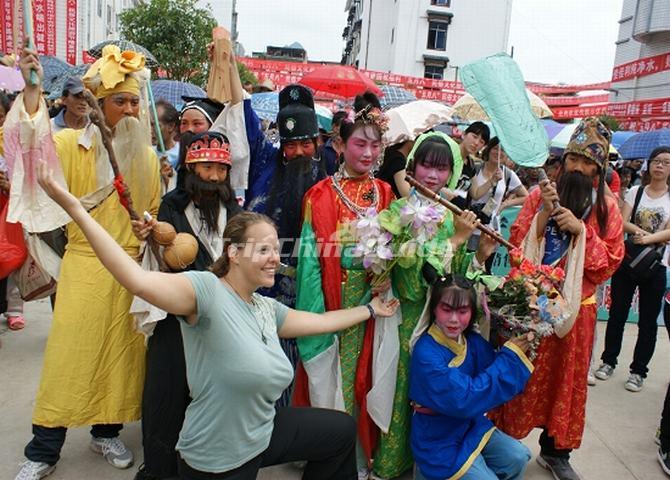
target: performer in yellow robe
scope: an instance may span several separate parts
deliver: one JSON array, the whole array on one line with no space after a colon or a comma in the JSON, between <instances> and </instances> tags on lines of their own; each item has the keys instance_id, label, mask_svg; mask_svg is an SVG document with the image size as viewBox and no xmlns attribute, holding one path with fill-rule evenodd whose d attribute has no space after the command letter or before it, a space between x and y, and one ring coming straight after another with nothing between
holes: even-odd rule
<instances>
[{"instance_id":1,"label":"performer in yellow robe","mask_svg":"<svg viewBox=\"0 0 670 480\"><path fill-rule=\"evenodd\" d=\"M116 468L128 468L133 462L133 455L118 438L123 423L138 420L140 416L145 357L144 338L135 330L133 318L129 312L132 295L120 285L102 265L77 225L71 222L67 227L68 242L61 268L52 326L46 346L42 375L33 418L33 438L24 451L27 458L17 478L41 478L54 470L68 427L92 425L91 449L101 454ZM159 163L148 142L148 127L141 122L140 86L145 58L130 52L121 53L117 47L106 47L102 58L91 67L83 80L100 101L107 125L113 129L115 151L136 211L157 214L160 198ZM151 227L141 222L132 223L111 183L111 169L97 127L90 126L83 130L66 129L52 139L69 191L92 206L90 213L131 256L140 257L140 237L146 236ZM45 105L39 97L39 87L30 87L26 80L26 90L16 102L22 130L29 126L39 135L48 119ZM30 67L42 74L37 57L26 50L20 63L27 81ZM51 135L45 135L41 142L51 142Z\"/></svg>"}]
</instances>

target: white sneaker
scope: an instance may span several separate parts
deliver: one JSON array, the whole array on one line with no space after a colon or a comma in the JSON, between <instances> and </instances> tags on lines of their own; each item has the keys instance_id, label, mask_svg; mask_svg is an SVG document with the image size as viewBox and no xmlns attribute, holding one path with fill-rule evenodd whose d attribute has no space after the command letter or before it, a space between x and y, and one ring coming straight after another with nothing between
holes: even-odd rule
<instances>
[{"instance_id":1,"label":"white sneaker","mask_svg":"<svg viewBox=\"0 0 670 480\"><path fill-rule=\"evenodd\" d=\"M590 386L595 386L596 384L596 378L592 370L589 370L587 378L587 384Z\"/></svg>"},{"instance_id":2,"label":"white sneaker","mask_svg":"<svg viewBox=\"0 0 670 480\"><path fill-rule=\"evenodd\" d=\"M642 389L644 380L642 376L638 374L633 374L631 373L629 377L624 386L626 390L633 392L640 392Z\"/></svg>"},{"instance_id":3,"label":"white sneaker","mask_svg":"<svg viewBox=\"0 0 670 480\"><path fill-rule=\"evenodd\" d=\"M358 480L368 480L369 478L370 472L367 467L366 469L364 466L364 468L360 468L357 473L357 476Z\"/></svg>"},{"instance_id":4,"label":"white sneaker","mask_svg":"<svg viewBox=\"0 0 670 480\"><path fill-rule=\"evenodd\" d=\"M133 463L133 454L118 437L108 438L93 437L90 444L91 450L97 453L102 454L109 463L116 468L123 469L129 468Z\"/></svg>"},{"instance_id":5,"label":"white sneaker","mask_svg":"<svg viewBox=\"0 0 670 480\"><path fill-rule=\"evenodd\" d=\"M14 480L38 480L47 476L53 472L56 467L43 462L36 462L28 460L21 464L21 468Z\"/></svg>"}]
</instances>

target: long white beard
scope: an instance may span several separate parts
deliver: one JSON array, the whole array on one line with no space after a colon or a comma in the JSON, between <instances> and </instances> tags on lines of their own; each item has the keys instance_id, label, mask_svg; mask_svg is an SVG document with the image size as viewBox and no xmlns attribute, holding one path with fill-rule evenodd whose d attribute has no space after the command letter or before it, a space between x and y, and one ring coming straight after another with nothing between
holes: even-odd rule
<instances>
[{"instance_id":1,"label":"long white beard","mask_svg":"<svg viewBox=\"0 0 670 480\"><path fill-rule=\"evenodd\" d=\"M147 199L144 193L148 193L146 184L154 175L152 162L148 153L150 146L150 132L141 121L133 117L123 117L115 126L112 142L112 146L119 169L130 191L134 203L138 203L135 209L146 208ZM113 176L108 154L103 144L100 132L96 127L96 168L99 188L112 182Z\"/></svg>"}]
</instances>

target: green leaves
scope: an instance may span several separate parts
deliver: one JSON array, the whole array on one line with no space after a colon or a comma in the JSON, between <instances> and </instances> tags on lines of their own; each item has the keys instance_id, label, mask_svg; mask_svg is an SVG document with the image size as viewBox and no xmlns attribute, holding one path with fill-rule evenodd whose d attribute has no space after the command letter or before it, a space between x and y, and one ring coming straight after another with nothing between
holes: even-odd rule
<instances>
[{"instance_id":1,"label":"green leaves","mask_svg":"<svg viewBox=\"0 0 670 480\"><path fill-rule=\"evenodd\" d=\"M206 45L211 41L213 28L218 25L209 8L199 8L196 0L150 0L125 11L120 14L121 36L148 49L156 58L168 79L190 82L205 88L207 80L207 68L208 62Z\"/></svg>"}]
</instances>

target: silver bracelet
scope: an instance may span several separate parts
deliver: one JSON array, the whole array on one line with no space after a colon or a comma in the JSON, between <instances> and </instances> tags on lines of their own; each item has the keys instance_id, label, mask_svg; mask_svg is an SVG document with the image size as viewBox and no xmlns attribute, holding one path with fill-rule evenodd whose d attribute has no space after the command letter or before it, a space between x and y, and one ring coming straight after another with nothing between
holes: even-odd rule
<instances>
[{"instance_id":1,"label":"silver bracelet","mask_svg":"<svg viewBox=\"0 0 670 480\"><path fill-rule=\"evenodd\" d=\"M376 314L373 308L370 303L369 303L365 305L367 308L370 314L370 317L374 319L376 319Z\"/></svg>"}]
</instances>

